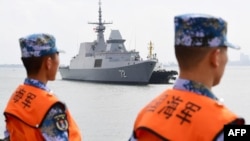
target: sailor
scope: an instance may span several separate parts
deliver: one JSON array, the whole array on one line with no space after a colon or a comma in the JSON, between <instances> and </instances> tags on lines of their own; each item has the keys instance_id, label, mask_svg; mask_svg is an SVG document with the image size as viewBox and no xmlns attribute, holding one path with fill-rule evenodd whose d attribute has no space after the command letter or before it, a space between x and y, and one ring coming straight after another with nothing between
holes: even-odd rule
<instances>
[{"instance_id":1,"label":"sailor","mask_svg":"<svg viewBox=\"0 0 250 141\"><path fill-rule=\"evenodd\" d=\"M56 41L54 37L49 34L39 33L37 34L32 34L25 37L19 39L21 50L21 57L22 61L27 73L27 77L24 81L24 83L18 86L11 96L9 100L5 109L4 114L6 119L6 123L5 140L18 141L33 141L56 140L68 140L81 141L81 135L80 131L65 104L60 101L59 100L46 85L48 81L52 81L56 79L55 78L59 64L59 51L56 46Z\"/></svg>"},{"instance_id":2,"label":"sailor","mask_svg":"<svg viewBox=\"0 0 250 141\"><path fill-rule=\"evenodd\" d=\"M224 72L225 65L228 61L227 50L229 48L239 49L239 47L228 42L226 37L227 31L227 22L221 18L203 14L187 14L183 15L175 16L174 20L175 26L175 53L179 67L179 77L172 88L165 91L153 100L140 111L135 121L133 133L129 141L201 141L220 141L224 140L223 127L227 124L245 124L244 119L231 111L222 103L219 100L212 91L212 87L218 85Z\"/></svg>"}]
</instances>

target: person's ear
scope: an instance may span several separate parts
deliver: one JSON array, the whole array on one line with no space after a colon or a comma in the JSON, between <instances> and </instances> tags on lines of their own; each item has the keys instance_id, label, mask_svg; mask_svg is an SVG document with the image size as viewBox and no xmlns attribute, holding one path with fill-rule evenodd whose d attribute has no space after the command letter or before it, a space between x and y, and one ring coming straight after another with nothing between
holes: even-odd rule
<instances>
[{"instance_id":1,"label":"person's ear","mask_svg":"<svg viewBox=\"0 0 250 141\"><path fill-rule=\"evenodd\" d=\"M221 50L217 48L218 49L213 49L210 53L210 62L213 67L218 67L220 64L220 54Z\"/></svg>"},{"instance_id":2,"label":"person's ear","mask_svg":"<svg viewBox=\"0 0 250 141\"><path fill-rule=\"evenodd\" d=\"M49 71L52 67L52 61L51 57L46 58L46 62L45 60L46 64L46 67Z\"/></svg>"}]
</instances>

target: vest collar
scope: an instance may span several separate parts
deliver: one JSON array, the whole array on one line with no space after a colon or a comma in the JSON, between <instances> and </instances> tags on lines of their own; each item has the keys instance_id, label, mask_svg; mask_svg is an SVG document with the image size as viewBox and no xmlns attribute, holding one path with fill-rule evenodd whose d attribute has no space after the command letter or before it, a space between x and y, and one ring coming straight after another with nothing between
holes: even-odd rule
<instances>
[{"instance_id":1,"label":"vest collar","mask_svg":"<svg viewBox=\"0 0 250 141\"><path fill-rule=\"evenodd\" d=\"M44 83L38 80L30 78L26 78L24 81L24 84L30 85L41 89L46 91L49 92L51 91Z\"/></svg>"},{"instance_id":2,"label":"vest collar","mask_svg":"<svg viewBox=\"0 0 250 141\"><path fill-rule=\"evenodd\" d=\"M173 88L175 89L187 91L194 92L194 93L206 96L215 100L219 100L218 99L207 87L202 84L201 83L190 80L178 78L175 82L174 86Z\"/></svg>"}]
</instances>

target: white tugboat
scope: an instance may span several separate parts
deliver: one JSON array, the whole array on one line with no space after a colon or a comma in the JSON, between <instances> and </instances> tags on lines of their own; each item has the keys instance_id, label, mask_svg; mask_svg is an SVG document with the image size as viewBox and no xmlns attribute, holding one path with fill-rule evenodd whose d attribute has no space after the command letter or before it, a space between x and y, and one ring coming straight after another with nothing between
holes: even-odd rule
<instances>
[{"instance_id":1,"label":"white tugboat","mask_svg":"<svg viewBox=\"0 0 250 141\"><path fill-rule=\"evenodd\" d=\"M59 69L62 79L73 80L87 81L96 82L110 83L137 84L148 84L151 76L156 64L156 60L144 60L140 57L139 52L133 51L127 51L124 44L125 41L120 34L119 30L111 30L110 37L106 42L104 38L105 24L112 24L108 23L102 22L102 17L101 4L99 0L99 17L98 22L92 22L88 24L95 24L98 26L94 29L97 33L97 40L90 42L84 42L80 44L79 52L70 62L69 66L60 66Z\"/></svg>"}]
</instances>

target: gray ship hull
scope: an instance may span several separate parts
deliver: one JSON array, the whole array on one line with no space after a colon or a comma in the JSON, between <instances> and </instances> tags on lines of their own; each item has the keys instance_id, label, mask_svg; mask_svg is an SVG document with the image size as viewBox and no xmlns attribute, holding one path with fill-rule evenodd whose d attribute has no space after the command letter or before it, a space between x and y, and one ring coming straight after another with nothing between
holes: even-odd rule
<instances>
[{"instance_id":1,"label":"gray ship hull","mask_svg":"<svg viewBox=\"0 0 250 141\"><path fill-rule=\"evenodd\" d=\"M138 51L132 50L128 51L124 45L125 39L123 39L119 31L120 30L112 30L107 41L104 37L105 24L112 24L110 23L102 22L101 6L99 2L99 11L98 22L89 22L89 24L93 24L97 25L95 31L97 34L97 39L92 42L81 42L79 52L72 58L68 67L59 67L62 79L95 82L109 83L122 84L148 84L156 64L156 60L143 60L140 56Z\"/></svg>"},{"instance_id":2,"label":"gray ship hull","mask_svg":"<svg viewBox=\"0 0 250 141\"><path fill-rule=\"evenodd\" d=\"M154 68L156 63L157 62L151 61L147 61L139 63L122 67L112 68L102 68L82 69L71 69L68 67L60 67L59 70L63 79L68 80L77 80L81 81L98 82L114 83L119 84L117 83L124 84L148 84Z\"/></svg>"}]
</instances>

